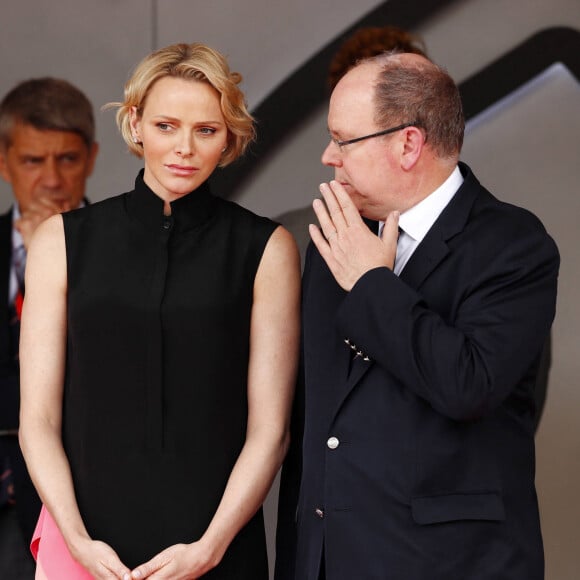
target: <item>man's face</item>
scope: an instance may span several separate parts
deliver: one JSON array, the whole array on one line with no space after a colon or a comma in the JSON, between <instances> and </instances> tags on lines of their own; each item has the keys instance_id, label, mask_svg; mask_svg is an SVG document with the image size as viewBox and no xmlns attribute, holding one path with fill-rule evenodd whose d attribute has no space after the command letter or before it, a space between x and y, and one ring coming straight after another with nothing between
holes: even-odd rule
<instances>
[{"instance_id":1,"label":"man's face","mask_svg":"<svg viewBox=\"0 0 580 580\"><path fill-rule=\"evenodd\" d=\"M334 140L343 141L374 133L386 128L377 126L374 119L373 86L377 72L377 66L370 64L360 66L347 73L336 87L331 97L328 118L328 126L331 139L322 156L322 163L334 168L336 180L343 185L357 208L363 216L373 219L384 219L389 212L399 207L396 182L397 172L396 153L400 145L397 139L397 133L365 140L339 147Z\"/></svg>"},{"instance_id":2,"label":"man's face","mask_svg":"<svg viewBox=\"0 0 580 580\"><path fill-rule=\"evenodd\" d=\"M67 131L39 130L29 125L17 123L11 133L11 141L7 149L0 148L0 174L11 186L22 214L40 204L50 204L62 212L78 207L85 193L86 180L92 173L98 147L95 143L89 148L77 133Z\"/></svg>"}]
</instances>

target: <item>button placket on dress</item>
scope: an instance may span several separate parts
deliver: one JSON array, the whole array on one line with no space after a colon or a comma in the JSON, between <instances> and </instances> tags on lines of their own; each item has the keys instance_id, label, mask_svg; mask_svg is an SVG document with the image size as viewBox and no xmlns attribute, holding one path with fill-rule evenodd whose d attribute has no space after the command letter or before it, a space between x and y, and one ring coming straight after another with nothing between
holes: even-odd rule
<instances>
[{"instance_id":1,"label":"button placket on dress","mask_svg":"<svg viewBox=\"0 0 580 580\"><path fill-rule=\"evenodd\" d=\"M170 247L170 242L174 227L174 219L172 215L164 215L156 242L155 257L155 267L150 292L150 319L147 331L149 335L149 366L147 396L147 408L149 416L148 425L148 447L162 452L165 446L164 404L163 339L163 328L161 310L165 294L168 270Z\"/></svg>"}]
</instances>

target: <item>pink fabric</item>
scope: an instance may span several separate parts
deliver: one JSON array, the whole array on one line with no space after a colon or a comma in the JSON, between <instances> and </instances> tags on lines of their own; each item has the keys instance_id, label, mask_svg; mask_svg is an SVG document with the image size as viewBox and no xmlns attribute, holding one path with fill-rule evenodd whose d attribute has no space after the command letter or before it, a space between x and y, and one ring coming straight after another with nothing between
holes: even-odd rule
<instances>
[{"instance_id":1,"label":"pink fabric","mask_svg":"<svg viewBox=\"0 0 580 580\"><path fill-rule=\"evenodd\" d=\"M32 553L48 580L93 580L92 575L87 572L85 568L73 559L57 526L47 509L43 505L33 536L30 547Z\"/></svg>"}]
</instances>

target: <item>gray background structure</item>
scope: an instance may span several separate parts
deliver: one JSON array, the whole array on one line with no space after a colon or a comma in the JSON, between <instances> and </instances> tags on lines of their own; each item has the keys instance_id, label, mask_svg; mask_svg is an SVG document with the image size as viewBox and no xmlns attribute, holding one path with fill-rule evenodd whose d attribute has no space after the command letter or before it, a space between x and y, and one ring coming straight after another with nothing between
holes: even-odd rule
<instances>
[{"instance_id":1,"label":"gray background structure","mask_svg":"<svg viewBox=\"0 0 580 580\"><path fill-rule=\"evenodd\" d=\"M153 48L180 41L204 41L227 54L233 69L241 71L250 108L255 108L294 71L364 15L383 3L370 0L296 0L282 3L265 0L197 0L2 0L0 8L0 94L4 94L18 81L47 74L66 78L85 91L95 106L101 152L87 193L93 201L130 189L140 162L129 155L116 130L113 111L100 111L103 104L121 99L123 85L132 67ZM499 197L529 208L540 216L560 247L562 258L558 311L552 334L552 362L546 406L537 436L537 483L545 543L547 580L575 580L579 577L580 487L580 362L579 350L580 318L576 287L580 278L580 200L578 184L580 180L580 83L564 66L556 64L528 84L469 122L462 159L471 164L480 180ZM446 67L459 84L537 32L557 25L580 29L580 2L576 0L458 0L447 3L412 30L422 36L432 59ZM300 122L231 196L239 203L263 215L273 216L308 205L317 194L317 184L331 175L318 161L327 141L325 106L320 106ZM275 524L275 488L265 505L271 551ZM0 210L11 204L8 185L0 184Z\"/></svg>"}]
</instances>

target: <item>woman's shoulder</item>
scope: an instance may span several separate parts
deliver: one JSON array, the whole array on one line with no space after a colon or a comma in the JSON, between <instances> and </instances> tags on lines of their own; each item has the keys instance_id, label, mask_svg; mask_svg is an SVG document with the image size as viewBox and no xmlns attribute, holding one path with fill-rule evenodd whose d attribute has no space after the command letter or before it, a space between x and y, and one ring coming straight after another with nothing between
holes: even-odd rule
<instances>
[{"instance_id":1,"label":"woman's shoulder","mask_svg":"<svg viewBox=\"0 0 580 580\"><path fill-rule=\"evenodd\" d=\"M76 220L76 221L93 218L95 216L117 211L119 207L124 204L124 200L129 193L122 193L105 198L95 202L89 202L81 207L62 214L65 222Z\"/></svg>"},{"instance_id":2,"label":"woman's shoulder","mask_svg":"<svg viewBox=\"0 0 580 580\"><path fill-rule=\"evenodd\" d=\"M62 214L55 214L42 222L35 230L29 246L27 250L27 271L29 264L35 262L55 264L57 259L65 253L65 248L63 230L63 221Z\"/></svg>"},{"instance_id":3,"label":"woman's shoulder","mask_svg":"<svg viewBox=\"0 0 580 580\"><path fill-rule=\"evenodd\" d=\"M220 198L216 198L220 211L229 216L234 220L237 220L241 223L245 223L259 227L268 227L275 229L279 224L270 218L259 214L233 201Z\"/></svg>"},{"instance_id":4,"label":"woman's shoulder","mask_svg":"<svg viewBox=\"0 0 580 580\"><path fill-rule=\"evenodd\" d=\"M230 200L218 198L218 215L222 216L221 220L228 225L228 230L236 236L240 241L244 240L251 241L251 245L255 247L259 253L262 251L275 230L279 227L278 223L268 217L260 215Z\"/></svg>"}]
</instances>

